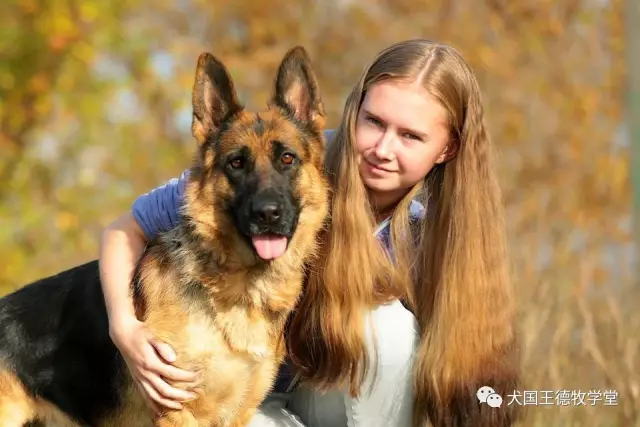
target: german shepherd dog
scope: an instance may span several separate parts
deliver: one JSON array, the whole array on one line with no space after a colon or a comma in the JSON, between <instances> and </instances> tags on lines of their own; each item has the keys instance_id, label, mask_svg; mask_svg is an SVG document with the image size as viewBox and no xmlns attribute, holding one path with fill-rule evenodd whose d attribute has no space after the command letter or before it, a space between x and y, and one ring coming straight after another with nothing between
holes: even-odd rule
<instances>
[{"instance_id":1,"label":"german shepherd dog","mask_svg":"<svg viewBox=\"0 0 640 427\"><path fill-rule=\"evenodd\" d=\"M178 367L201 373L197 399L157 417L147 408L120 354L111 342L97 261L90 262L25 286L0 300L0 427L21 427L25 425L121 427L170 426L234 427L246 425L271 388L285 352L284 326L302 291L305 268L316 254L318 234L328 213L328 184L322 169L324 146L323 131L325 116L318 85L305 49L297 46L288 52L278 68L274 91L266 112L248 113L239 102L229 73L220 61L206 52L199 56L192 96L193 110L192 132L199 144L185 192L185 201L179 225L150 242L136 268L131 288L137 316L146 323L150 332L176 349Z\"/></svg>"}]
</instances>

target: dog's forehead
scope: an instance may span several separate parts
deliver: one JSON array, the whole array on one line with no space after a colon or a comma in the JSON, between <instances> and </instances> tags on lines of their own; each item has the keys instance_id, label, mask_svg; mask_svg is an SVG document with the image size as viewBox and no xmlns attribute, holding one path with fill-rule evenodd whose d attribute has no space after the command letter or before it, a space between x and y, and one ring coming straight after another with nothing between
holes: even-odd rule
<instances>
[{"instance_id":1,"label":"dog's forehead","mask_svg":"<svg viewBox=\"0 0 640 427\"><path fill-rule=\"evenodd\" d=\"M220 150L224 152L235 151L239 145L248 147L253 151L260 151L269 152L273 142L277 141L284 144L290 148L302 152L306 151L304 146L306 137L303 130L285 116L277 111L268 110L261 112L242 112L232 123L222 137L220 141Z\"/></svg>"}]
</instances>

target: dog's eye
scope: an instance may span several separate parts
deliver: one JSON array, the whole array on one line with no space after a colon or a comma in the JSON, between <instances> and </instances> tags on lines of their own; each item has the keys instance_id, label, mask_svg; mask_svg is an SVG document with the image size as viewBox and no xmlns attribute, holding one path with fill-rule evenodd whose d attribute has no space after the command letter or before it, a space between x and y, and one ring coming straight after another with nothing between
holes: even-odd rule
<instances>
[{"instance_id":1,"label":"dog's eye","mask_svg":"<svg viewBox=\"0 0 640 427\"><path fill-rule=\"evenodd\" d=\"M282 155L281 160L284 164L289 165L290 165L294 162L294 158L295 159L293 155L289 153L286 153Z\"/></svg>"},{"instance_id":2,"label":"dog's eye","mask_svg":"<svg viewBox=\"0 0 640 427\"><path fill-rule=\"evenodd\" d=\"M235 158L230 160L229 165L234 169L241 169L244 165L244 160L241 158Z\"/></svg>"}]
</instances>

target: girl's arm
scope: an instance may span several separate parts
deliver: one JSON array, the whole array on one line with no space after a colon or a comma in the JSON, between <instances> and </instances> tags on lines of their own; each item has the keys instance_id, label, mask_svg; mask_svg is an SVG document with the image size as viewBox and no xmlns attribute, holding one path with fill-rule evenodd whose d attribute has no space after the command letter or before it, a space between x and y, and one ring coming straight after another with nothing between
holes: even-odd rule
<instances>
[{"instance_id":1,"label":"girl's arm","mask_svg":"<svg viewBox=\"0 0 640 427\"><path fill-rule=\"evenodd\" d=\"M108 315L110 330L111 335L121 328L120 322L130 319L135 318L133 303L131 296L130 287L133 271L145 248L147 241L143 231L131 212L126 212L106 227L102 234L99 257L100 277Z\"/></svg>"},{"instance_id":2,"label":"girl's arm","mask_svg":"<svg viewBox=\"0 0 640 427\"><path fill-rule=\"evenodd\" d=\"M181 409L180 401L186 401L196 398L193 393L171 387L166 380L194 382L197 374L179 369L170 364L175 361L175 355L171 347L164 343L156 341L137 318L134 310L130 287L134 269L148 242L161 232L172 228L177 222L179 217L178 212L181 205L187 173L183 173L181 177L173 180L136 199L131 212L125 213L103 231L100 247L100 277L108 315L110 336L122 354L133 377L150 407L157 412L161 411L160 406Z\"/></svg>"},{"instance_id":3,"label":"girl's arm","mask_svg":"<svg viewBox=\"0 0 640 427\"><path fill-rule=\"evenodd\" d=\"M134 269L144 250L148 241L152 240L158 233L169 230L177 224L185 185L188 178L188 170L179 177L169 180L166 184L138 197L133 204L131 212L126 212L105 228L102 235L100 247L100 276L112 333L121 326L120 322L130 320L135 317L132 298L130 292L130 285Z\"/></svg>"}]
</instances>

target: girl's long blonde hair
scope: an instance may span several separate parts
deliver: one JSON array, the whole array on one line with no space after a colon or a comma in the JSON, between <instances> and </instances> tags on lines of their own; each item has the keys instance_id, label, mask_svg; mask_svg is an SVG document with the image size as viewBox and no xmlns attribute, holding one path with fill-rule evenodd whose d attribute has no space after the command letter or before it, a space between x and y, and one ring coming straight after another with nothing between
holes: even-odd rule
<instances>
[{"instance_id":1,"label":"girl's long blonde hair","mask_svg":"<svg viewBox=\"0 0 640 427\"><path fill-rule=\"evenodd\" d=\"M414 426L510 426L515 418L515 406L504 403L500 409L479 404L475 392L482 386L490 386L506 400L518 385L517 348L514 321L515 307L506 248L505 215L496 174L491 141L486 130L479 86L471 69L454 48L422 39L398 43L382 51L365 70L346 102L343 118L327 151L325 165L333 187L330 219L322 236L322 250L318 261L310 270L304 294L292 319L288 342L294 364L307 383L320 390L349 384L352 396L358 395L370 364L365 347L363 319L372 306L396 298L405 298L417 318L422 332L415 364L415 387ZM448 111L451 149L457 154L446 163L437 166L400 201L392 216L391 244L394 257L393 265L374 236L375 218L359 173L355 139L356 117L367 90L373 83L390 79L413 81L420 79L424 87ZM416 226L409 221L409 204L415 197L427 208L426 218ZM416 239L406 239L410 232Z\"/></svg>"}]
</instances>

